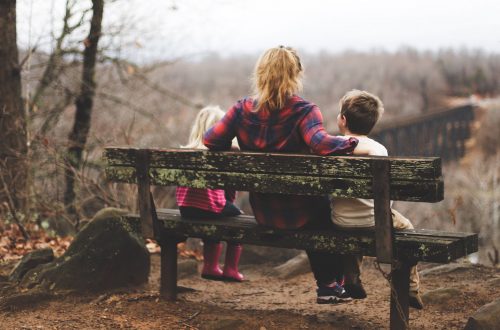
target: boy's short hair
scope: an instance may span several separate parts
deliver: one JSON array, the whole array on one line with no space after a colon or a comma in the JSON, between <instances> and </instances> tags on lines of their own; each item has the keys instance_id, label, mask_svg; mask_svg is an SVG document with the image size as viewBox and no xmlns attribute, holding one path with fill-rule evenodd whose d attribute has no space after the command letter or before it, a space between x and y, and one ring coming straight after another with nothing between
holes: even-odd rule
<instances>
[{"instance_id":1,"label":"boy's short hair","mask_svg":"<svg viewBox=\"0 0 500 330\"><path fill-rule=\"evenodd\" d=\"M382 101L375 95L365 91L357 90L352 90L345 94L340 101L340 111L341 115L345 116L347 126L350 132L357 134L368 135L383 113L384 109Z\"/></svg>"}]
</instances>

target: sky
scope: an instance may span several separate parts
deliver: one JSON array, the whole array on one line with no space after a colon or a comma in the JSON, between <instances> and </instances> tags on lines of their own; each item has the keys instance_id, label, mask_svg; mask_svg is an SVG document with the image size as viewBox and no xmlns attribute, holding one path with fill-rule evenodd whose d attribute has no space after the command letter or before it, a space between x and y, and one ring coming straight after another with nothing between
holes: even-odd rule
<instances>
[{"instance_id":1,"label":"sky","mask_svg":"<svg viewBox=\"0 0 500 330\"><path fill-rule=\"evenodd\" d=\"M124 53L133 60L141 61L169 59L179 56L218 53L224 55L260 53L267 48L282 44L312 53L321 51L340 52L347 50L369 51L374 50L394 51L402 47L411 47L421 50L438 50L444 48L472 48L500 54L500 0L432 0L407 1L395 0L242 0L119 0L105 7L105 26L123 25L126 32L120 41L126 45ZM18 0L18 38L20 46L25 47L38 43L42 49L50 44L49 35L52 30L58 31L66 0ZM83 6L91 1L77 0Z\"/></svg>"}]
</instances>

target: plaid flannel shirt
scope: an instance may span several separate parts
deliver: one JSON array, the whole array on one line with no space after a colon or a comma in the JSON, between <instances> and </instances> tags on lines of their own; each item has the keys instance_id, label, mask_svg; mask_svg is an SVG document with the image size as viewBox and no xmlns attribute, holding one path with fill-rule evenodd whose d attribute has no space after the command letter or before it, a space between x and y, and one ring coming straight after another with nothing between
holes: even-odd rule
<instances>
[{"instance_id":1,"label":"plaid flannel shirt","mask_svg":"<svg viewBox=\"0 0 500 330\"><path fill-rule=\"evenodd\" d=\"M257 101L250 98L243 99L237 102L218 123L204 134L204 143L210 150L230 150L232 138L236 137L242 151L282 152L324 155L351 154L358 142L355 138L346 138L329 135L324 129L322 115L318 106L305 100L298 96L293 96L288 101L284 108L278 111L253 111ZM293 229L301 227L318 217L317 213L328 201L322 196L308 196L250 193L250 202L258 224L284 229Z\"/></svg>"}]
</instances>

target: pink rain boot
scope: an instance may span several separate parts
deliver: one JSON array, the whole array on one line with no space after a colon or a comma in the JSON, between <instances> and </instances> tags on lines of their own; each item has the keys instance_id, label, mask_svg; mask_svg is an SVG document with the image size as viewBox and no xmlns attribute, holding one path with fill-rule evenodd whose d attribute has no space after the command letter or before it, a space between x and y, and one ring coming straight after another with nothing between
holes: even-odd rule
<instances>
[{"instance_id":1,"label":"pink rain boot","mask_svg":"<svg viewBox=\"0 0 500 330\"><path fill-rule=\"evenodd\" d=\"M239 261L242 251L242 246L239 244L234 244L228 243L227 246L223 275L225 281L236 282L241 282L244 280L244 276L238 272L238 267Z\"/></svg>"},{"instance_id":2,"label":"pink rain boot","mask_svg":"<svg viewBox=\"0 0 500 330\"><path fill-rule=\"evenodd\" d=\"M204 258L204 262L201 277L205 279L214 280L224 280L222 271L219 266L219 259L222 249L222 243L218 242L204 242L204 252L203 250Z\"/></svg>"}]
</instances>

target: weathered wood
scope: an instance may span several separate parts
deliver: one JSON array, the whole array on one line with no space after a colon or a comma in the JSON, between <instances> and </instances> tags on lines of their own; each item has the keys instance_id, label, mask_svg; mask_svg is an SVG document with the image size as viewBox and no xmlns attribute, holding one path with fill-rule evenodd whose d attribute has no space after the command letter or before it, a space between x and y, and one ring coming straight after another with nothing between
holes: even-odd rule
<instances>
[{"instance_id":1,"label":"weathered wood","mask_svg":"<svg viewBox=\"0 0 500 330\"><path fill-rule=\"evenodd\" d=\"M217 240L240 242L246 244L269 246L338 253L343 254L358 254L368 256L376 256L375 235L373 230L347 231L295 231L272 229L257 225L254 218L250 216L240 216L217 220L181 219L178 210L158 209L158 217L163 231L162 235L173 235L179 237L186 237L209 238ZM427 230L404 230L395 232L394 249L394 258L409 260L445 263L465 256L478 250L477 234L455 233ZM129 215L129 219L139 219L139 215Z\"/></svg>"},{"instance_id":2,"label":"weathered wood","mask_svg":"<svg viewBox=\"0 0 500 330\"><path fill-rule=\"evenodd\" d=\"M408 329L409 325L409 280L411 264L407 262L400 262L392 265L391 280L391 284L392 288L391 291L390 314L390 329L393 330Z\"/></svg>"},{"instance_id":3,"label":"weathered wood","mask_svg":"<svg viewBox=\"0 0 500 330\"><path fill-rule=\"evenodd\" d=\"M175 301L177 297L177 245L178 241L175 236L165 235L161 241L161 271L160 296L164 299L171 301Z\"/></svg>"},{"instance_id":4,"label":"weathered wood","mask_svg":"<svg viewBox=\"0 0 500 330\"><path fill-rule=\"evenodd\" d=\"M218 152L182 149L147 149L150 157L150 167L157 168L230 172L304 175L319 176L329 176L351 178L371 178L371 162L380 157L314 156L316 155L245 152ZM385 157L390 163L390 175L393 180L429 180L433 181L442 177L441 164L440 158L415 158ZM144 149L110 147L105 150L104 156L108 166L116 166L135 167L136 152Z\"/></svg>"},{"instance_id":5,"label":"weathered wood","mask_svg":"<svg viewBox=\"0 0 500 330\"><path fill-rule=\"evenodd\" d=\"M229 188L243 191L303 195L317 195L330 194L336 197L361 198L373 198L372 183L372 178L344 178L292 175L224 172L214 172L210 171L151 168L149 172L151 184L167 186L172 185L184 186L196 188ZM391 200L434 202L441 201L444 197L443 179L415 181L391 180ZM131 183L136 183L136 171L134 167L108 166L106 170L107 179L114 182Z\"/></svg>"},{"instance_id":6,"label":"weathered wood","mask_svg":"<svg viewBox=\"0 0 500 330\"><path fill-rule=\"evenodd\" d=\"M377 261L381 263L391 263L393 258L393 225L390 201L390 189L389 164L386 160L381 159L376 161L372 164L373 168L373 184L374 206L375 228L376 243L377 257Z\"/></svg>"},{"instance_id":7,"label":"weathered wood","mask_svg":"<svg viewBox=\"0 0 500 330\"><path fill-rule=\"evenodd\" d=\"M161 240L161 236L160 223L159 224L156 208L152 192L150 194L151 213L152 219L152 224L153 236L155 240L159 242Z\"/></svg>"},{"instance_id":8,"label":"weathered wood","mask_svg":"<svg viewBox=\"0 0 500 330\"><path fill-rule=\"evenodd\" d=\"M148 174L149 170L149 156L147 152L139 152L136 154L137 162L137 167L135 171L134 177L136 178L138 186L138 199L139 207L141 218L141 226L142 234L144 238L154 238L152 211L152 202L150 188L150 179Z\"/></svg>"}]
</instances>

